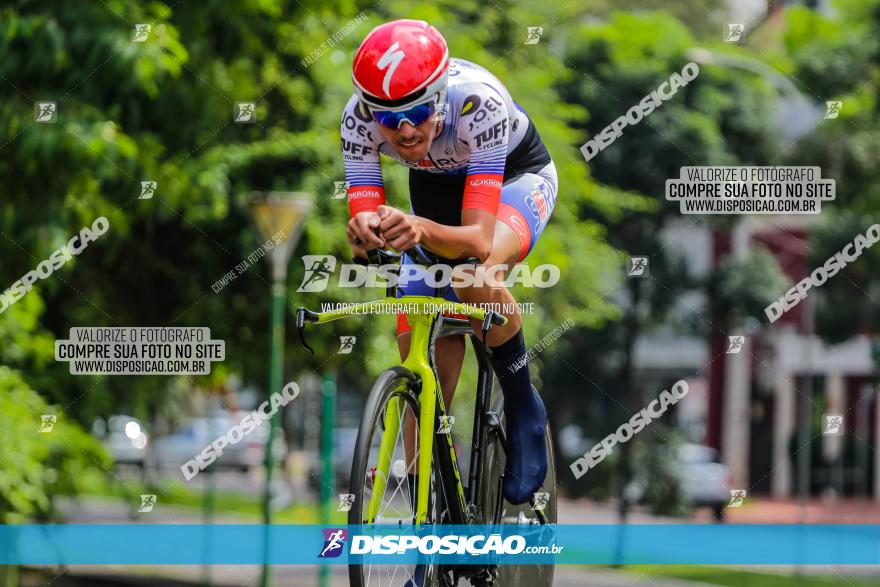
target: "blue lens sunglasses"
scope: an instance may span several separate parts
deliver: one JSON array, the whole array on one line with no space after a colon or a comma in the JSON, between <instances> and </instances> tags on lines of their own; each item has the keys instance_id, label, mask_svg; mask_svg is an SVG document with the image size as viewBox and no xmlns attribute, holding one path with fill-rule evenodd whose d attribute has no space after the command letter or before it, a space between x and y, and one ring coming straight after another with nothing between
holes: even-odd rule
<instances>
[{"instance_id":1,"label":"blue lens sunglasses","mask_svg":"<svg viewBox=\"0 0 880 587\"><path fill-rule=\"evenodd\" d=\"M400 112L384 111L371 111L374 120L379 124L387 128L395 130L399 129L400 125L404 120L415 126L417 126L423 123L433 115L435 111L434 103L427 103L415 106L408 110Z\"/></svg>"}]
</instances>

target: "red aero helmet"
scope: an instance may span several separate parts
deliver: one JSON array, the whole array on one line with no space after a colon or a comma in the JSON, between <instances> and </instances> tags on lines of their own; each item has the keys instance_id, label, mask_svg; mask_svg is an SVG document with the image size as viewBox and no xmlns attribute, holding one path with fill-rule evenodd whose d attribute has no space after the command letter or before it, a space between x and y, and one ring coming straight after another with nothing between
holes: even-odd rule
<instances>
[{"instance_id":1,"label":"red aero helmet","mask_svg":"<svg viewBox=\"0 0 880 587\"><path fill-rule=\"evenodd\" d=\"M441 99L446 88L449 57L447 44L440 32L424 21L402 19L380 25L372 30L363 41L355 56L352 69L352 76L357 96L372 109L398 111L420 104Z\"/></svg>"}]
</instances>

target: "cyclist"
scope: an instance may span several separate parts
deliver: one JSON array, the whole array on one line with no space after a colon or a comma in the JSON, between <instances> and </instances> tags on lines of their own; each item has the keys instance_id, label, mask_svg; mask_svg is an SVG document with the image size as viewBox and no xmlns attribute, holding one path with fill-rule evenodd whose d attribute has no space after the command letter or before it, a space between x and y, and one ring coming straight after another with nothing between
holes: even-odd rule
<instances>
[{"instance_id":1,"label":"cyclist","mask_svg":"<svg viewBox=\"0 0 880 587\"><path fill-rule=\"evenodd\" d=\"M403 251L420 244L440 256L452 259L478 257L484 268L504 263L509 269L528 255L548 221L557 196L557 177L554 163L529 117L513 100L504 85L486 69L468 61L449 58L446 41L438 31L421 20L398 20L380 25L368 34L356 53L353 64L354 93L343 111L341 131L350 213L347 231L354 255L364 259L367 250L382 247ZM492 365L504 395L508 427L508 455L503 485L504 497L513 504L527 503L543 482L547 468L544 438L546 408L531 384L528 365L519 366L526 353L519 311L507 312L508 324L489 331ZM463 335L440 338L435 349L438 374L446 405L450 405L466 349ZM409 167L410 213L386 205L380 161L380 152ZM483 286L448 288L446 299L474 304L500 304L502 308L517 307L506 287L491 287L488 279ZM405 314L398 316L398 342L402 359L408 354L410 328ZM401 288L403 295L433 295L434 287L411 281ZM495 283L505 280L503 272L498 272Z\"/></svg>"}]
</instances>

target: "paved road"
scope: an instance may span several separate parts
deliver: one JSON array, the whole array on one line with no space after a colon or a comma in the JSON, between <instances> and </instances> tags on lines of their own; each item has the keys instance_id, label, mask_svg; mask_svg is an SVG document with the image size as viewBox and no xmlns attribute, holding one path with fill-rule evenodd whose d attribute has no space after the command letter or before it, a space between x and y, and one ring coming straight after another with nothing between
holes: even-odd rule
<instances>
[{"instance_id":1,"label":"paved road","mask_svg":"<svg viewBox=\"0 0 880 587\"><path fill-rule=\"evenodd\" d=\"M52 580L53 587L65 587L76 584L88 585L92 587L131 587L135 585L149 585L153 587L200 585L203 577L201 567L183 566L157 568L138 566L122 567L118 566L106 567L78 566L69 568L66 573L55 579L56 573L52 573L42 581L33 580L21 583L25 586L44 587L47 580ZM604 569L586 569L579 567L564 567L557 569L553 587L648 587L712 587L705 583L647 577L641 578L633 574ZM213 587L255 587L259 585L260 573L259 566L214 566L210 574ZM273 587L318 587L318 568L301 566L273 566ZM347 569L343 567L331 567L330 587L349 587ZM120 575L139 576L140 580L132 580Z\"/></svg>"},{"instance_id":2,"label":"paved road","mask_svg":"<svg viewBox=\"0 0 880 587\"><path fill-rule=\"evenodd\" d=\"M666 587L699 585L692 582L651 578L641 579L633 574L591 567L559 567L554 585L565 587L577 585L604 586L654 585ZM64 503L68 523L130 523L137 504L122 505L119 501L94 498ZM614 509L582 500L577 502L560 500L560 522L601 524L617 522ZM193 584L201 580L201 568L177 566L158 569L146 567L76 567L73 573L122 574L135 572L149 576L161 571L161 576L178 578ZM782 504L765 505L760 502L731 513L730 521L734 523L790 523L798 521L789 519L795 510ZM201 523L198 510L164 506L160 502L152 513L135 515L138 523ZM230 565L213 568L214 584L244 587L257 585L258 567L237 567ZM316 570L310 567L296 566L284 566L277 569L278 586L317 586ZM840 577L878 578L880 571L877 566L810 566L809 573ZM688 520L655 517L643 512L636 512L630 518L630 523L686 523ZM776 572L786 575L792 575L796 570L790 566L763 566L759 567L738 567L739 570L753 570L757 572ZM865 504L844 508L849 517L877 510L876 504ZM240 516L217 514L214 523L254 523L258 520L243 520ZM334 585L347 585L344 569L336 569ZM698 514L691 522L708 522L710 518L707 512Z\"/></svg>"},{"instance_id":3,"label":"paved road","mask_svg":"<svg viewBox=\"0 0 880 587\"><path fill-rule=\"evenodd\" d=\"M203 569L197 566L78 566L69 567L59 579L52 581L53 587L77 586L81 585L115 587L137 585L119 576L143 577L143 584L153 587L195 585L201 584ZM704 583L652 578L641 578L634 574L607 569L569 566L557 568L554 587L634 587L651 585L657 587L707 587ZM98 498L84 498L73 502L65 502L63 508L67 513L67 523L127 523L131 521L134 504L124 505L117 501ZM259 584L260 568L252 565L216 565L211 570L212 584L218 587L254 587ZM278 587L316 587L318 583L318 566L273 566L274 585ZM199 523L200 519L196 510L163 506L160 502L151 514L137 514L137 521L141 523ZM578 520L588 520L598 523L613 521L610 514L593 507L572 509L572 515ZM347 568L339 566L331 566L331 587L348 587ZM215 517L215 523L242 523L241 517L220 515ZM53 571L47 579L27 584L42 587L58 573ZM80 577L81 583L65 582Z\"/></svg>"}]
</instances>

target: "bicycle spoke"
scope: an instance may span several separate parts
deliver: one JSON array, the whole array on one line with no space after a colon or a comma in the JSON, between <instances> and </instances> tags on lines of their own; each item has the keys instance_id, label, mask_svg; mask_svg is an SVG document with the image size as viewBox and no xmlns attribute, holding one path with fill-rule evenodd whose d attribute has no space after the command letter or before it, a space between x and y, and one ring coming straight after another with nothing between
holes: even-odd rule
<instances>
[{"instance_id":1,"label":"bicycle spoke","mask_svg":"<svg viewBox=\"0 0 880 587\"><path fill-rule=\"evenodd\" d=\"M391 416L386 423L386 417L377 417L371 429L363 471L364 481L361 486L362 520L367 521L367 513L371 503L375 509L370 523L377 525L398 525L409 526L415 522L418 506L418 473L420 441L419 409L399 394L389 392L381 404L374 409L381 416ZM396 563L382 564L380 560L362 561L360 565L360 586L396 587L407 584L423 587L435 587L437 579L433 565L419 565L414 563ZM431 472L429 478L428 510L436 509L438 502L435 474ZM397 425L394 436L386 438L389 426L394 426L396 421ZM429 510L428 520L434 520L435 516ZM381 460L384 470L380 472L378 465Z\"/></svg>"},{"instance_id":2,"label":"bicycle spoke","mask_svg":"<svg viewBox=\"0 0 880 587\"><path fill-rule=\"evenodd\" d=\"M394 470L394 466L397 461L394 460L394 454L398 445L396 440L400 439L402 445L405 438L405 427L403 423L404 418L401 418L401 424L398 428L397 438L395 440L389 460L391 464L389 473L385 485L385 492L386 496L391 475L397 476ZM377 514L377 517L382 517L386 513L393 503L395 496L401 488L402 482L401 480L397 480L397 485L392 492L385 505L384 509L382 509L382 504L380 501L380 510ZM384 494L380 499L384 498Z\"/></svg>"}]
</instances>

